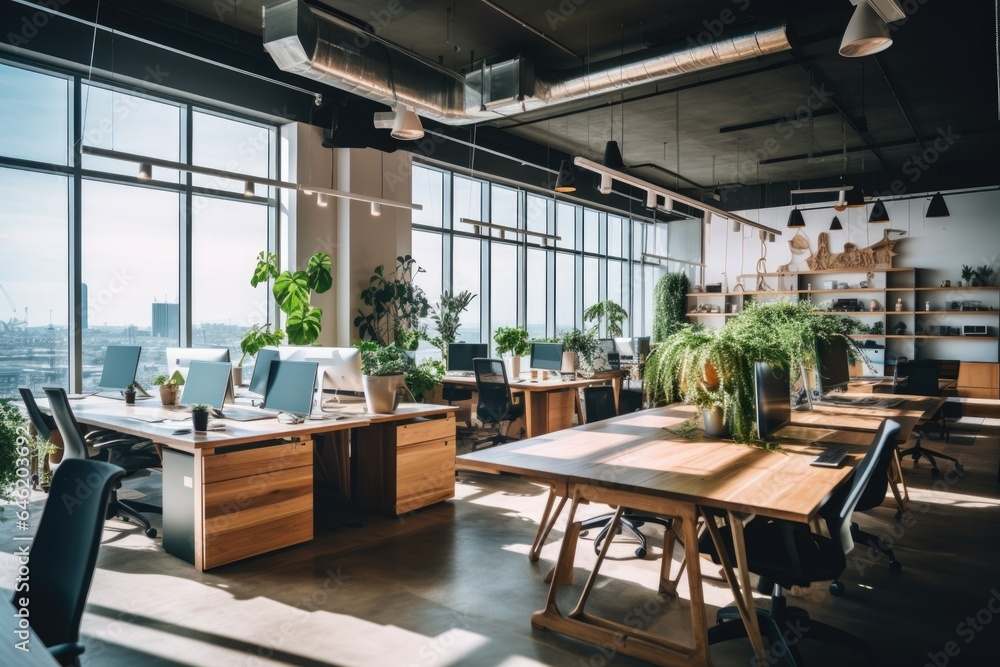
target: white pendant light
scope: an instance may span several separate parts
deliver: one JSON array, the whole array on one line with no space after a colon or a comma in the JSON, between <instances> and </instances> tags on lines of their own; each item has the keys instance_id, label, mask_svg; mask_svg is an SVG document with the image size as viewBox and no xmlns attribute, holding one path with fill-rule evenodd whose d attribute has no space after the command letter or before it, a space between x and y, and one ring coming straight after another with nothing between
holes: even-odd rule
<instances>
[{"instance_id":1,"label":"white pendant light","mask_svg":"<svg viewBox=\"0 0 1000 667\"><path fill-rule=\"evenodd\" d=\"M845 57L862 57L878 53L889 48L893 42L889 36L886 24L866 0L859 1L845 32L839 50L839 54Z\"/></svg>"},{"instance_id":2,"label":"white pendant light","mask_svg":"<svg viewBox=\"0 0 1000 667\"><path fill-rule=\"evenodd\" d=\"M405 140L417 140L423 138L424 132L422 125L419 118L409 106L402 104L397 104L395 111L395 116L391 132L391 136L396 139Z\"/></svg>"}]
</instances>

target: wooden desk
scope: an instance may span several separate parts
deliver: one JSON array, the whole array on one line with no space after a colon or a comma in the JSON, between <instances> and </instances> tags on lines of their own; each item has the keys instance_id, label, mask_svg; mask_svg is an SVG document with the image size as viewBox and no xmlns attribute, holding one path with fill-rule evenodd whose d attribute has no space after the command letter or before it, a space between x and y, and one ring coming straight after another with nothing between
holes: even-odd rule
<instances>
[{"instance_id":1,"label":"wooden desk","mask_svg":"<svg viewBox=\"0 0 1000 667\"><path fill-rule=\"evenodd\" d=\"M24 629L19 624L19 620L15 615L14 607L5 596L0 607L0 664L11 666L16 665L20 667L59 667L59 663L51 654L43 643L30 628ZM24 650L20 649L17 645L23 642Z\"/></svg>"},{"instance_id":2,"label":"wooden desk","mask_svg":"<svg viewBox=\"0 0 1000 667\"><path fill-rule=\"evenodd\" d=\"M530 438L573 427L575 413L581 413L578 390L584 387L610 383L615 387L616 411L624 371L606 371L587 379L563 380L552 379L546 380L532 380L525 378L510 382L511 392L523 392L525 405L526 437ZM475 390L476 382L474 378L447 376L441 382L468 387Z\"/></svg>"},{"instance_id":3,"label":"wooden desk","mask_svg":"<svg viewBox=\"0 0 1000 667\"><path fill-rule=\"evenodd\" d=\"M823 448L815 445L790 444L777 453L706 438L681 439L664 430L691 418L691 410L667 407L626 414L604 421L550 434L543 439L526 440L457 457L463 468L508 473L547 481L573 500L545 608L532 616L533 627L553 630L657 664L710 664L696 527L697 518L709 508L725 510L732 529L736 559L736 570L726 555L712 517L705 522L723 560L723 571L734 596L759 663L766 662L752 597L740 513L749 513L808 523L817 518L820 509L863 456L866 447L852 446L843 466L829 470L808 465ZM566 616L557 607L556 592L571 581L581 522L575 518L578 504L592 501L617 506L616 524L624 507L676 518L675 527L683 536L691 598L692 645L683 645L610 620L597 618L583 612L612 539L607 539L575 608ZM661 566L660 585L669 580L669 555ZM609 536L616 534L616 525L611 525Z\"/></svg>"},{"instance_id":4,"label":"wooden desk","mask_svg":"<svg viewBox=\"0 0 1000 667\"><path fill-rule=\"evenodd\" d=\"M192 562L199 571L311 540L314 528L314 460L321 471L341 484L349 498L352 492L351 469L359 463L349 457L349 431L362 433L371 425L389 424L414 434L417 439L427 430L422 424L435 417L435 439L450 443L453 464L455 432L452 406L401 404L396 413L385 415L367 415L363 405L349 405L338 409L344 418L335 420L307 420L300 424L286 424L270 419L242 422L222 419L226 430L175 435L176 425L140 421L135 418L184 418L190 414L185 408L165 407L153 400L127 405L120 401L91 397L73 403L74 412L79 422L151 439L162 452L164 495L164 549ZM391 479L369 473L362 482L378 485L378 496L396 496L401 487L407 498L406 511L454 496L453 466L450 489L429 487L428 477L443 485L441 473L426 474L422 457L403 449L413 441L381 452ZM357 453L362 462L370 457L367 447ZM328 447L317 446L328 436L333 440Z\"/></svg>"}]
</instances>

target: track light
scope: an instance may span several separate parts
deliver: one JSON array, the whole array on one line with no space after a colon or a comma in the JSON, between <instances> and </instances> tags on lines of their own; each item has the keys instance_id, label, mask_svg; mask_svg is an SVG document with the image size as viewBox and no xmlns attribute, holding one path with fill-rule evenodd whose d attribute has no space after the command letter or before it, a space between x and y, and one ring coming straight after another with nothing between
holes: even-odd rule
<instances>
[{"instance_id":1,"label":"track light","mask_svg":"<svg viewBox=\"0 0 1000 667\"><path fill-rule=\"evenodd\" d=\"M837 203L833 207L835 211L841 212L846 210L847 206L846 199L846 191L840 189Z\"/></svg>"},{"instance_id":2,"label":"track light","mask_svg":"<svg viewBox=\"0 0 1000 667\"><path fill-rule=\"evenodd\" d=\"M568 160L561 160L559 171L554 188L555 192L568 193L576 192L575 180Z\"/></svg>"},{"instance_id":3,"label":"track light","mask_svg":"<svg viewBox=\"0 0 1000 667\"><path fill-rule=\"evenodd\" d=\"M255 182L248 180L245 182L244 193L244 197L251 198L255 196Z\"/></svg>"},{"instance_id":4,"label":"track light","mask_svg":"<svg viewBox=\"0 0 1000 667\"><path fill-rule=\"evenodd\" d=\"M381 215L381 205L376 202L371 202L370 212L371 216L377 217Z\"/></svg>"},{"instance_id":5,"label":"track light","mask_svg":"<svg viewBox=\"0 0 1000 667\"><path fill-rule=\"evenodd\" d=\"M657 208L657 196L656 192L649 190L651 191L647 191L646 208L651 210Z\"/></svg>"},{"instance_id":6,"label":"track light","mask_svg":"<svg viewBox=\"0 0 1000 667\"><path fill-rule=\"evenodd\" d=\"M138 175L138 179L145 181L151 180L152 176L152 165L149 163L140 163Z\"/></svg>"},{"instance_id":7,"label":"track light","mask_svg":"<svg viewBox=\"0 0 1000 667\"><path fill-rule=\"evenodd\" d=\"M327 200L325 195L321 193L317 193L317 206L322 207L327 207Z\"/></svg>"},{"instance_id":8,"label":"track light","mask_svg":"<svg viewBox=\"0 0 1000 667\"><path fill-rule=\"evenodd\" d=\"M741 226L739 222L733 219L732 224L732 229L734 233L739 233L741 230Z\"/></svg>"},{"instance_id":9,"label":"track light","mask_svg":"<svg viewBox=\"0 0 1000 667\"><path fill-rule=\"evenodd\" d=\"M599 175L599 184L598 189L599 193L604 195L611 194L613 185L613 180L611 176L606 174Z\"/></svg>"},{"instance_id":10,"label":"track light","mask_svg":"<svg viewBox=\"0 0 1000 667\"><path fill-rule=\"evenodd\" d=\"M931 198L925 217L928 218L950 217L950 213L943 197L939 191Z\"/></svg>"},{"instance_id":11,"label":"track light","mask_svg":"<svg viewBox=\"0 0 1000 667\"><path fill-rule=\"evenodd\" d=\"M409 106L402 104L397 104L391 134L393 138L401 140L417 140L424 137L424 131L420 119Z\"/></svg>"},{"instance_id":12,"label":"track light","mask_svg":"<svg viewBox=\"0 0 1000 667\"><path fill-rule=\"evenodd\" d=\"M879 199L874 202L873 208L868 221L870 223L888 223L890 220L885 206Z\"/></svg>"},{"instance_id":13,"label":"track light","mask_svg":"<svg viewBox=\"0 0 1000 667\"><path fill-rule=\"evenodd\" d=\"M857 5L844 34L839 50L839 54L845 57L861 57L875 54L885 50L891 46L893 42L889 36L885 21L882 20L867 0L860 0Z\"/></svg>"},{"instance_id":14,"label":"track light","mask_svg":"<svg viewBox=\"0 0 1000 667\"><path fill-rule=\"evenodd\" d=\"M768 242L773 243L776 239L776 235L773 233L768 233Z\"/></svg>"},{"instance_id":15,"label":"track light","mask_svg":"<svg viewBox=\"0 0 1000 667\"><path fill-rule=\"evenodd\" d=\"M805 227L805 224L803 216L800 210L795 207L791 212L786 226L789 228L798 228Z\"/></svg>"},{"instance_id":16,"label":"track light","mask_svg":"<svg viewBox=\"0 0 1000 667\"><path fill-rule=\"evenodd\" d=\"M837 216L834 216L829 229L832 231L841 230L843 229L842 223Z\"/></svg>"},{"instance_id":17,"label":"track light","mask_svg":"<svg viewBox=\"0 0 1000 667\"><path fill-rule=\"evenodd\" d=\"M662 209L665 212L669 213L673 212L674 202L672 198L666 197Z\"/></svg>"}]
</instances>

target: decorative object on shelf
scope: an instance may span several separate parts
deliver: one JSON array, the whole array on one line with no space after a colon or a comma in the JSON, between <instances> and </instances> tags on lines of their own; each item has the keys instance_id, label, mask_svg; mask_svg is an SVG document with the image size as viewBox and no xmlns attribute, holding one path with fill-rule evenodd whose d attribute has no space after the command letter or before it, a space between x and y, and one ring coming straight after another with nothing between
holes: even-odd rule
<instances>
[{"instance_id":1,"label":"decorative object on shelf","mask_svg":"<svg viewBox=\"0 0 1000 667\"><path fill-rule=\"evenodd\" d=\"M895 311L900 312L904 310L904 306L903 304L902 297L898 297L895 306Z\"/></svg>"},{"instance_id":2,"label":"decorative object on shelf","mask_svg":"<svg viewBox=\"0 0 1000 667\"><path fill-rule=\"evenodd\" d=\"M812 286L811 283L807 283L807 291L811 291L812 290Z\"/></svg>"},{"instance_id":3,"label":"decorative object on shelf","mask_svg":"<svg viewBox=\"0 0 1000 667\"><path fill-rule=\"evenodd\" d=\"M949 280L942 280L940 284L941 287L946 288L951 287L951 281Z\"/></svg>"},{"instance_id":4,"label":"decorative object on shelf","mask_svg":"<svg viewBox=\"0 0 1000 667\"><path fill-rule=\"evenodd\" d=\"M179 386L184 385L184 380L183 376L179 371L175 371L170 377L162 374L155 377L152 384L158 386L162 405L168 406L177 404Z\"/></svg>"},{"instance_id":5,"label":"decorative object on shelf","mask_svg":"<svg viewBox=\"0 0 1000 667\"><path fill-rule=\"evenodd\" d=\"M730 307L731 313L735 314L738 313L738 304L734 303L732 303Z\"/></svg>"},{"instance_id":6,"label":"decorative object on shelf","mask_svg":"<svg viewBox=\"0 0 1000 667\"><path fill-rule=\"evenodd\" d=\"M809 239L800 229L796 233L788 242L791 258L788 264L779 266L778 273L802 271L812 268L809 262L809 254L811 250Z\"/></svg>"},{"instance_id":7,"label":"decorative object on shelf","mask_svg":"<svg viewBox=\"0 0 1000 667\"><path fill-rule=\"evenodd\" d=\"M906 333L907 326L905 322L899 321L894 327L894 332L898 335L902 335Z\"/></svg>"},{"instance_id":8,"label":"decorative object on shelf","mask_svg":"<svg viewBox=\"0 0 1000 667\"><path fill-rule=\"evenodd\" d=\"M875 299L871 299L869 303L869 312L879 312L882 310L879 302Z\"/></svg>"},{"instance_id":9,"label":"decorative object on shelf","mask_svg":"<svg viewBox=\"0 0 1000 667\"><path fill-rule=\"evenodd\" d=\"M893 233L905 235L906 230L885 229L881 240L864 248L859 248L853 243L845 243L843 253L831 253L829 246L829 233L820 232L817 252L804 259L808 269L814 271L834 269L848 269L852 270L876 268L892 268L892 259L896 254L893 250L898 240L889 237ZM796 248L797 234L789 243L792 248L793 262L778 268L779 272L800 270L792 267L799 264L801 260L795 260L796 252L802 253L801 241L797 242L800 247ZM809 251L808 240L805 240L805 252Z\"/></svg>"},{"instance_id":10,"label":"decorative object on shelf","mask_svg":"<svg viewBox=\"0 0 1000 667\"><path fill-rule=\"evenodd\" d=\"M712 284L705 284L705 291L708 293L722 293L722 283L714 283Z\"/></svg>"},{"instance_id":11,"label":"decorative object on shelf","mask_svg":"<svg viewBox=\"0 0 1000 667\"><path fill-rule=\"evenodd\" d=\"M974 274L973 268L967 265L962 265L961 275L964 282L965 286L972 286L972 281Z\"/></svg>"},{"instance_id":12,"label":"decorative object on shelf","mask_svg":"<svg viewBox=\"0 0 1000 667\"><path fill-rule=\"evenodd\" d=\"M929 301L925 301L925 311L930 311L931 309L931 302Z\"/></svg>"},{"instance_id":13,"label":"decorative object on shelf","mask_svg":"<svg viewBox=\"0 0 1000 667\"><path fill-rule=\"evenodd\" d=\"M990 265L981 265L974 270L974 274L980 286L986 286L990 285L995 271Z\"/></svg>"}]
</instances>

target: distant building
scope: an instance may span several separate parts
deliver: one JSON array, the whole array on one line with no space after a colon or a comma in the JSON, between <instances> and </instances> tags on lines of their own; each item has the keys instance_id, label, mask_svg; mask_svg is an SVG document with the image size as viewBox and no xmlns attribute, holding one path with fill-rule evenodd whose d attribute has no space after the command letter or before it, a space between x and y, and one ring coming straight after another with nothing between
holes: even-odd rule
<instances>
[{"instance_id":1,"label":"distant building","mask_svg":"<svg viewBox=\"0 0 1000 667\"><path fill-rule=\"evenodd\" d=\"M179 303L152 303L152 337L177 338L179 329Z\"/></svg>"},{"instance_id":2,"label":"distant building","mask_svg":"<svg viewBox=\"0 0 1000 667\"><path fill-rule=\"evenodd\" d=\"M84 331L88 329L88 287L86 283L81 283L81 327Z\"/></svg>"}]
</instances>

